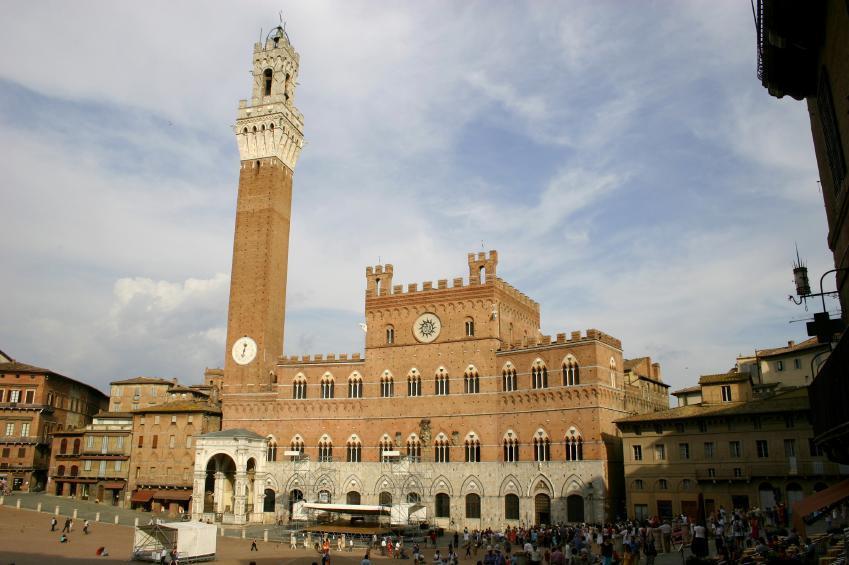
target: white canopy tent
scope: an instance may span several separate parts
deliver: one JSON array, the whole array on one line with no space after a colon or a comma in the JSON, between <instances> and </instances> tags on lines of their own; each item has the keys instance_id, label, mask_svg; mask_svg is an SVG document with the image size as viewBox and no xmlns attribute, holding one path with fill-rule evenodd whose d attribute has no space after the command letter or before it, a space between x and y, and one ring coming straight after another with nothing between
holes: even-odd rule
<instances>
[{"instance_id":1,"label":"white canopy tent","mask_svg":"<svg viewBox=\"0 0 849 565\"><path fill-rule=\"evenodd\" d=\"M214 560L216 549L216 526L200 522L171 522L166 523L138 526L135 531L132 555L132 560L158 562L163 551L169 552L176 547L179 561L185 563Z\"/></svg>"}]
</instances>

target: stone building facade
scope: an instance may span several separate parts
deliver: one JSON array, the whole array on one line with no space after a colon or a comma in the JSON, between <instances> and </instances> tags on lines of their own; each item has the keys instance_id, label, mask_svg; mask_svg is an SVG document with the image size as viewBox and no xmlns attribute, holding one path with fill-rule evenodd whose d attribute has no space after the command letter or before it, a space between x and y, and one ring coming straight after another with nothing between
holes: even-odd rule
<instances>
[{"instance_id":1,"label":"stone building facade","mask_svg":"<svg viewBox=\"0 0 849 565\"><path fill-rule=\"evenodd\" d=\"M50 370L19 362L0 352L0 480L5 480L12 490L33 491L43 490L47 485L51 451L51 433L78 427L90 423L93 415L107 406L107 397L95 388Z\"/></svg>"},{"instance_id":2,"label":"stone building facade","mask_svg":"<svg viewBox=\"0 0 849 565\"><path fill-rule=\"evenodd\" d=\"M621 447L614 421L622 416L668 408L668 395L657 365L648 358L626 360L619 340L595 329L541 336L539 304L499 277L497 252L468 254L468 276L402 285L394 284L394 265L369 266L365 273L365 353L283 356L282 347L293 173L303 141L303 118L293 104L299 58L283 29L278 27L253 49L253 94L250 102L241 101L235 129L241 160L234 241L225 367L222 374L208 370L209 380L221 379L223 431L198 438L194 470L193 517L239 523L289 518L293 503L301 499L358 504L422 502L434 524L475 527L606 519L624 502Z\"/></svg>"}]
</instances>

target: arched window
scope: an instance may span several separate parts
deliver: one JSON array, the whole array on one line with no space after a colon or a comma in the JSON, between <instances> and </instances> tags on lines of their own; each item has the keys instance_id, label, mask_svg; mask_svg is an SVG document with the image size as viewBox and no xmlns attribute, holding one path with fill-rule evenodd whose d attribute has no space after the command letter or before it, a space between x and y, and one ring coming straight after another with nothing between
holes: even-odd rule
<instances>
[{"instance_id":1,"label":"arched window","mask_svg":"<svg viewBox=\"0 0 849 565\"><path fill-rule=\"evenodd\" d=\"M334 391L335 384L333 377L328 372L322 377L321 384L321 399L330 399L334 398L335 389Z\"/></svg>"},{"instance_id":2,"label":"arched window","mask_svg":"<svg viewBox=\"0 0 849 565\"><path fill-rule=\"evenodd\" d=\"M332 462L333 458L332 456L333 448L332 441L329 437L325 435L320 440L318 444L318 454L320 462Z\"/></svg>"},{"instance_id":3,"label":"arched window","mask_svg":"<svg viewBox=\"0 0 849 565\"><path fill-rule=\"evenodd\" d=\"M362 379L360 375L355 372L348 379L348 398L362 398Z\"/></svg>"},{"instance_id":4,"label":"arched window","mask_svg":"<svg viewBox=\"0 0 849 565\"><path fill-rule=\"evenodd\" d=\"M304 442L300 435L296 435L293 439L290 445L292 451L296 451L303 455L304 451Z\"/></svg>"},{"instance_id":5,"label":"arched window","mask_svg":"<svg viewBox=\"0 0 849 565\"><path fill-rule=\"evenodd\" d=\"M384 434L379 443L379 460L382 462L390 462L391 457L384 453L394 451L394 447L393 442L387 434Z\"/></svg>"},{"instance_id":6,"label":"arched window","mask_svg":"<svg viewBox=\"0 0 849 565\"><path fill-rule=\"evenodd\" d=\"M302 375L297 375L293 381L293 399L307 399L307 383L305 377Z\"/></svg>"},{"instance_id":7,"label":"arched window","mask_svg":"<svg viewBox=\"0 0 849 565\"><path fill-rule=\"evenodd\" d=\"M438 463L446 463L450 462L450 444L447 437L444 436L444 434L440 434L434 442L434 451L435 449L434 461Z\"/></svg>"},{"instance_id":8,"label":"arched window","mask_svg":"<svg viewBox=\"0 0 849 565\"><path fill-rule=\"evenodd\" d=\"M480 495L473 493L467 494L465 499L466 511L466 519L479 519L481 516L481 504Z\"/></svg>"},{"instance_id":9,"label":"arched window","mask_svg":"<svg viewBox=\"0 0 849 565\"><path fill-rule=\"evenodd\" d=\"M466 394L474 394L480 392L479 383L479 376L477 370L474 366L470 365L464 374L464 390Z\"/></svg>"},{"instance_id":10,"label":"arched window","mask_svg":"<svg viewBox=\"0 0 849 565\"><path fill-rule=\"evenodd\" d=\"M77 476L79 471L78 466L74 465L72 465L70 469L70 475L71 477L75 477Z\"/></svg>"},{"instance_id":11,"label":"arched window","mask_svg":"<svg viewBox=\"0 0 849 565\"><path fill-rule=\"evenodd\" d=\"M506 392L515 391L517 388L517 374L515 369L511 363L507 363L502 371L502 390Z\"/></svg>"},{"instance_id":12,"label":"arched window","mask_svg":"<svg viewBox=\"0 0 849 565\"><path fill-rule=\"evenodd\" d=\"M421 377L416 368L412 368L408 374L407 383L408 381L408 396L421 396Z\"/></svg>"},{"instance_id":13,"label":"arched window","mask_svg":"<svg viewBox=\"0 0 849 565\"><path fill-rule=\"evenodd\" d=\"M439 518L450 518L450 498L448 494L444 493L438 493L435 498L435 516Z\"/></svg>"},{"instance_id":14,"label":"arched window","mask_svg":"<svg viewBox=\"0 0 849 565\"><path fill-rule=\"evenodd\" d=\"M392 506L392 497L393 499L391 492L384 491L379 494L379 505L384 506Z\"/></svg>"},{"instance_id":15,"label":"arched window","mask_svg":"<svg viewBox=\"0 0 849 565\"><path fill-rule=\"evenodd\" d=\"M273 437L274 436L267 436L267 461L273 462L276 461L277 455L277 443Z\"/></svg>"},{"instance_id":16,"label":"arched window","mask_svg":"<svg viewBox=\"0 0 849 565\"><path fill-rule=\"evenodd\" d=\"M414 492L409 492L406 496L407 503L419 503L421 499L420 495L418 493Z\"/></svg>"},{"instance_id":17,"label":"arched window","mask_svg":"<svg viewBox=\"0 0 849 565\"><path fill-rule=\"evenodd\" d=\"M464 442L465 450L465 462L480 462L480 442L478 437L473 433L468 434Z\"/></svg>"},{"instance_id":18,"label":"arched window","mask_svg":"<svg viewBox=\"0 0 849 565\"><path fill-rule=\"evenodd\" d=\"M271 94L273 74L271 69L266 69L263 74L263 88L264 96L268 96Z\"/></svg>"},{"instance_id":19,"label":"arched window","mask_svg":"<svg viewBox=\"0 0 849 565\"><path fill-rule=\"evenodd\" d=\"M78 454L80 451L80 439L76 438L78 439L74 439L73 443L72 454Z\"/></svg>"},{"instance_id":20,"label":"arched window","mask_svg":"<svg viewBox=\"0 0 849 565\"><path fill-rule=\"evenodd\" d=\"M520 520L519 500L518 496L514 494L507 494L505 497L505 518L508 520Z\"/></svg>"},{"instance_id":21,"label":"arched window","mask_svg":"<svg viewBox=\"0 0 849 565\"><path fill-rule=\"evenodd\" d=\"M545 462L550 460L550 441L546 433L542 430L538 430L533 439L534 449L534 461Z\"/></svg>"},{"instance_id":22,"label":"arched window","mask_svg":"<svg viewBox=\"0 0 849 565\"><path fill-rule=\"evenodd\" d=\"M389 324L386 328L386 343L389 344L394 344L395 340L395 331L393 326Z\"/></svg>"},{"instance_id":23,"label":"arched window","mask_svg":"<svg viewBox=\"0 0 849 565\"><path fill-rule=\"evenodd\" d=\"M473 337L475 334L475 326L473 318L468 317L465 321L465 333L466 337Z\"/></svg>"},{"instance_id":24,"label":"arched window","mask_svg":"<svg viewBox=\"0 0 849 565\"><path fill-rule=\"evenodd\" d=\"M386 398L394 396L394 380L391 374L390 374L386 370L381 378L381 397Z\"/></svg>"},{"instance_id":25,"label":"arched window","mask_svg":"<svg viewBox=\"0 0 849 565\"><path fill-rule=\"evenodd\" d=\"M576 428L570 428L569 432L565 440L565 456L567 461L578 461L583 460L583 443L581 435L577 433Z\"/></svg>"},{"instance_id":26,"label":"arched window","mask_svg":"<svg viewBox=\"0 0 849 565\"><path fill-rule=\"evenodd\" d=\"M346 495L346 504L351 505L361 505L361 496L359 492L355 491L349 491Z\"/></svg>"},{"instance_id":27,"label":"arched window","mask_svg":"<svg viewBox=\"0 0 849 565\"><path fill-rule=\"evenodd\" d=\"M63 465L59 465L56 472L57 476L64 476L65 472L65 466Z\"/></svg>"},{"instance_id":28,"label":"arched window","mask_svg":"<svg viewBox=\"0 0 849 565\"><path fill-rule=\"evenodd\" d=\"M362 450L361 443L358 437L353 434L349 439L346 445L346 462L354 462L358 463L361 462L361 452Z\"/></svg>"},{"instance_id":29,"label":"arched window","mask_svg":"<svg viewBox=\"0 0 849 565\"><path fill-rule=\"evenodd\" d=\"M563 386L575 386L580 384L579 377L579 367L577 362L573 357L569 356L564 362L562 366L562 376L563 378L562 382Z\"/></svg>"},{"instance_id":30,"label":"arched window","mask_svg":"<svg viewBox=\"0 0 849 565\"><path fill-rule=\"evenodd\" d=\"M512 431L508 431L505 435L503 441L503 454L505 462L515 462L519 461L519 444L518 437Z\"/></svg>"},{"instance_id":31,"label":"arched window","mask_svg":"<svg viewBox=\"0 0 849 565\"><path fill-rule=\"evenodd\" d=\"M659 479L657 483L657 488L660 490L667 490L668 488L668 483L667 479Z\"/></svg>"},{"instance_id":32,"label":"arched window","mask_svg":"<svg viewBox=\"0 0 849 565\"><path fill-rule=\"evenodd\" d=\"M407 451L407 456L410 461L417 462L421 461L421 442L415 434L411 434L407 441L406 445Z\"/></svg>"},{"instance_id":33,"label":"arched window","mask_svg":"<svg viewBox=\"0 0 849 565\"><path fill-rule=\"evenodd\" d=\"M548 380L547 369L544 363L538 358L534 363L531 370L532 384L532 389L542 389L548 387Z\"/></svg>"},{"instance_id":34,"label":"arched window","mask_svg":"<svg viewBox=\"0 0 849 565\"><path fill-rule=\"evenodd\" d=\"M66 454L67 452L67 439L63 438L60 442L60 446L59 453L62 454Z\"/></svg>"},{"instance_id":35,"label":"arched window","mask_svg":"<svg viewBox=\"0 0 849 565\"><path fill-rule=\"evenodd\" d=\"M449 386L449 377L447 372L444 368L440 367L437 372L435 378L435 395L447 395L450 393Z\"/></svg>"}]
</instances>

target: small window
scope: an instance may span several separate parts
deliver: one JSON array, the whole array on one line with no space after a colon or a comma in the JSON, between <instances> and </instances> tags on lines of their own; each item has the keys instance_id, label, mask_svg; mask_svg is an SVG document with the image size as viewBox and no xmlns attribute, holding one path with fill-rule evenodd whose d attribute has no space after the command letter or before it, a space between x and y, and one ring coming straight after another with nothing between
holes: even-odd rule
<instances>
[{"instance_id":1,"label":"small window","mask_svg":"<svg viewBox=\"0 0 849 565\"><path fill-rule=\"evenodd\" d=\"M714 442L704 442L704 455L705 459L712 459L715 454L715 446Z\"/></svg>"},{"instance_id":2,"label":"small window","mask_svg":"<svg viewBox=\"0 0 849 565\"><path fill-rule=\"evenodd\" d=\"M743 477L742 468L736 467L734 468L733 469L733 475L735 478L739 478Z\"/></svg>"},{"instance_id":3,"label":"small window","mask_svg":"<svg viewBox=\"0 0 849 565\"><path fill-rule=\"evenodd\" d=\"M668 490L668 483L667 479L659 479L657 484L659 490Z\"/></svg>"},{"instance_id":4,"label":"small window","mask_svg":"<svg viewBox=\"0 0 849 565\"><path fill-rule=\"evenodd\" d=\"M472 337L475 335L474 322L473 320L466 320L465 323L465 329L466 337Z\"/></svg>"},{"instance_id":5,"label":"small window","mask_svg":"<svg viewBox=\"0 0 849 565\"><path fill-rule=\"evenodd\" d=\"M783 361L779 360L776 364L777 371L782 371L784 370L784 366Z\"/></svg>"},{"instance_id":6,"label":"small window","mask_svg":"<svg viewBox=\"0 0 849 565\"><path fill-rule=\"evenodd\" d=\"M768 444L767 440L756 440L756 449L758 458L769 458L769 453Z\"/></svg>"},{"instance_id":7,"label":"small window","mask_svg":"<svg viewBox=\"0 0 849 565\"><path fill-rule=\"evenodd\" d=\"M723 402L732 402L732 393L730 385L721 385L721 397Z\"/></svg>"},{"instance_id":8,"label":"small window","mask_svg":"<svg viewBox=\"0 0 849 565\"><path fill-rule=\"evenodd\" d=\"M171 424L176 424L177 422L177 417L176 415L172 415L171 418Z\"/></svg>"},{"instance_id":9,"label":"small window","mask_svg":"<svg viewBox=\"0 0 849 565\"><path fill-rule=\"evenodd\" d=\"M715 478L716 474L716 472L715 468L709 468L707 469L708 475L708 477L713 478Z\"/></svg>"},{"instance_id":10,"label":"small window","mask_svg":"<svg viewBox=\"0 0 849 565\"><path fill-rule=\"evenodd\" d=\"M152 449L156 449L158 446L158 435L153 435L152 438L151 447Z\"/></svg>"},{"instance_id":11,"label":"small window","mask_svg":"<svg viewBox=\"0 0 849 565\"><path fill-rule=\"evenodd\" d=\"M395 340L395 336L394 327L389 325L386 329L386 343L389 344L394 344Z\"/></svg>"},{"instance_id":12,"label":"small window","mask_svg":"<svg viewBox=\"0 0 849 565\"><path fill-rule=\"evenodd\" d=\"M735 458L741 458L741 445L740 441L729 441L729 453L730 457Z\"/></svg>"},{"instance_id":13,"label":"small window","mask_svg":"<svg viewBox=\"0 0 849 565\"><path fill-rule=\"evenodd\" d=\"M795 359L794 360L794 368L798 370L799 369L801 369L801 360L797 358Z\"/></svg>"},{"instance_id":14,"label":"small window","mask_svg":"<svg viewBox=\"0 0 849 565\"><path fill-rule=\"evenodd\" d=\"M633 448L633 459L636 461L641 461L643 457L642 454L642 446L640 445L634 445Z\"/></svg>"},{"instance_id":15,"label":"small window","mask_svg":"<svg viewBox=\"0 0 849 565\"><path fill-rule=\"evenodd\" d=\"M690 458L690 451L688 443L679 443L679 455L682 460L686 460Z\"/></svg>"},{"instance_id":16,"label":"small window","mask_svg":"<svg viewBox=\"0 0 849 565\"><path fill-rule=\"evenodd\" d=\"M153 422L155 425L160 423L160 416L158 415L154 415L154 422Z\"/></svg>"},{"instance_id":17,"label":"small window","mask_svg":"<svg viewBox=\"0 0 849 565\"><path fill-rule=\"evenodd\" d=\"M655 447L655 461L665 461L666 459L665 444L656 444Z\"/></svg>"},{"instance_id":18,"label":"small window","mask_svg":"<svg viewBox=\"0 0 849 565\"><path fill-rule=\"evenodd\" d=\"M706 433L708 430L707 422L704 420L699 420L698 424L699 430L702 433Z\"/></svg>"},{"instance_id":19,"label":"small window","mask_svg":"<svg viewBox=\"0 0 849 565\"><path fill-rule=\"evenodd\" d=\"M795 439L785 439L783 443L784 443L784 449L786 457L796 457L796 446Z\"/></svg>"},{"instance_id":20,"label":"small window","mask_svg":"<svg viewBox=\"0 0 849 565\"><path fill-rule=\"evenodd\" d=\"M263 95L267 96L271 95L273 73L271 69L266 69L263 74Z\"/></svg>"},{"instance_id":21,"label":"small window","mask_svg":"<svg viewBox=\"0 0 849 565\"><path fill-rule=\"evenodd\" d=\"M644 488L644 483L642 479L638 479L634 480L633 485L634 490L643 490Z\"/></svg>"}]
</instances>

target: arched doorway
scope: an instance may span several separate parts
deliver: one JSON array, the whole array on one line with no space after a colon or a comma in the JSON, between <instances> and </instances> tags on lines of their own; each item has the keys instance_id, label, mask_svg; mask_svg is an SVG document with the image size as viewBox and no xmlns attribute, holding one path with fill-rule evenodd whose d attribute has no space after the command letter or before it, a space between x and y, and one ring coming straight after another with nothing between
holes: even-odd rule
<instances>
[{"instance_id":1,"label":"arched doorway","mask_svg":"<svg viewBox=\"0 0 849 565\"><path fill-rule=\"evenodd\" d=\"M320 490L318 493L318 500L320 503L324 503L328 504L332 502L332 498L331 494L329 490Z\"/></svg>"},{"instance_id":2,"label":"arched doorway","mask_svg":"<svg viewBox=\"0 0 849 565\"><path fill-rule=\"evenodd\" d=\"M539 493L534 497L535 511L535 524L538 525L551 523L551 498L547 494Z\"/></svg>"},{"instance_id":3,"label":"arched doorway","mask_svg":"<svg viewBox=\"0 0 849 565\"><path fill-rule=\"evenodd\" d=\"M234 513L235 484L236 466L234 460L227 454L217 454L208 461L204 486L204 512L219 514Z\"/></svg>"},{"instance_id":4,"label":"arched doorway","mask_svg":"<svg viewBox=\"0 0 849 565\"><path fill-rule=\"evenodd\" d=\"M776 496L776 491L768 481L760 484L758 489L759 493L759 501L761 510L765 510L771 508L775 508L777 503Z\"/></svg>"},{"instance_id":5,"label":"arched doorway","mask_svg":"<svg viewBox=\"0 0 849 565\"><path fill-rule=\"evenodd\" d=\"M440 518L450 518L450 498L448 494L444 493L438 493L435 498L435 517Z\"/></svg>"},{"instance_id":6,"label":"arched doorway","mask_svg":"<svg viewBox=\"0 0 849 565\"><path fill-rule=\"evenodd\" d=\"M391 506L393 501L392 493L384 491L379 494L379 505L384 506Z\"/></svg>"},{"instance_id":7,"label":"arched doorway","mask_svg":"<svg viewBox=\"0 0 849 565\"><path fill-rule=\"evenodd\" d=\"M271 489L265 489L264 493L263 506L263 512L268 513L275 513L275 499L276 493Z\"/></svg>"},{"instance_id":8,"label":"arched doorway","mask_svg":"<svg viewBox=\"0 0 849 565\"><path fill-rule=\"evenodd\" d=\"M577 494L572 494L567 497L566 501L567 511L567 522L577 523L584 522L584 501L583 497Z\"/></svg>"},{"instance_id":9,"label":"arched doorway","mask_svg":"<svg viewBox=\"0 0 849 565\"><path fill-rule=\"evenodd\" d=\"M346 504L351 505L361 505L361 496L359 492L355 491L349 491L346 495Z\"/></svg>"},{"instance_id":10,"label":"arched doorway","mask_svg":"<svg viewBox=\"0 0 849 565\"><path fill-rule=\"evenodd\" d=\"M288 503L288 508L290 519L292 519L293 513L293 506L304 499L303 492L298 489L294 489L289 492Z\"/></svg>"}]
</instances>

